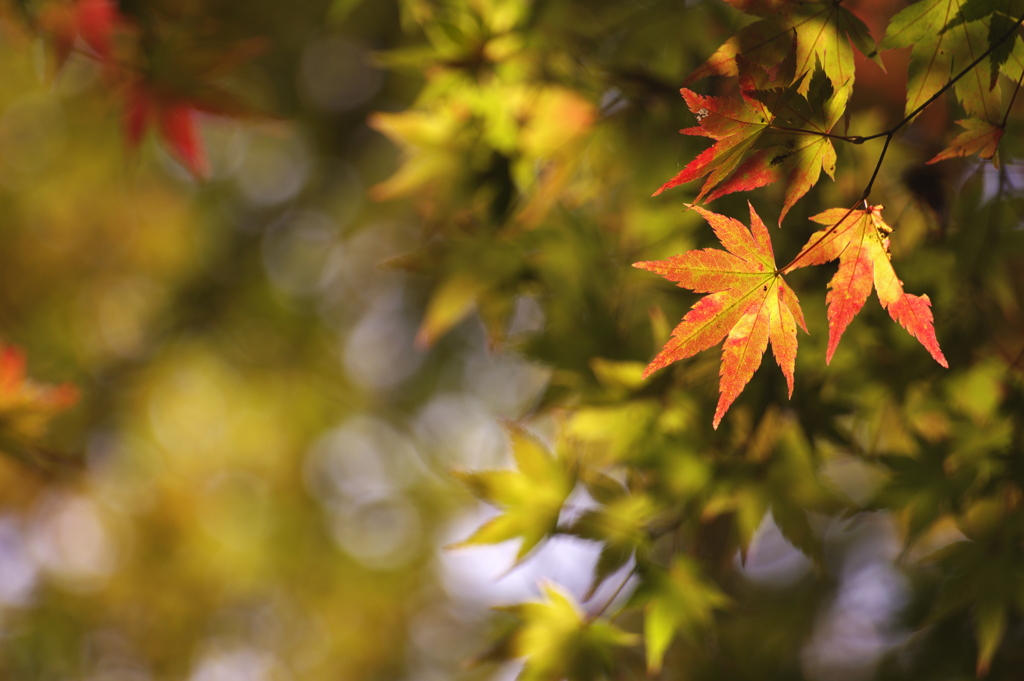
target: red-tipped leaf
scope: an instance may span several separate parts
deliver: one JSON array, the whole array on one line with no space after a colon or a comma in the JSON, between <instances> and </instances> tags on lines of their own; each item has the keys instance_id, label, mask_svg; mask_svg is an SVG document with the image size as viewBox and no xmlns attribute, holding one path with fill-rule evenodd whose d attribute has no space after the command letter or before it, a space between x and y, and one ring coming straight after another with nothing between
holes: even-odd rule
<instances>
[{"instance_id":1,"label":"red-tipped leaf","mask_svg":"<svg viewBox=\"0 0 1024 681\"><path fill-rule=\"evenodd\" d=\"M813 221L826 225L826 229L814 233L786 271L839 259L839 269L829 284L830 291L827 296L830 337L825 361L830 362L843 332L862 308L873 287L889 315L923 345L937 362L944 367L948 365L936 338L928 295L918 296L906 293L891 264L888 237L892 230L881 217L882 206L871 207L849 211L839 208L831 209L812 217Z\"/></svg>"},{"instance_id":2,"label":"red-tipped leaf","mask_svg":"<svg viewBox=\"0 0 1024 681\"><path fill-rule=\"evenodd\" d=\"M723 416L754 374L769 343L786 379L791 395L797 347L796 326L805 327L797 298L776 270L773 251L767 228L751 206L750 211L751 226L749 230L737 220L693 206L710 224L726 250L708 249L690 251L665 260L634 263L635 267L655 272L685 288L709 294L697 302L675 329L670 340L644 371L645 377L674 361L692 356L725 340L720 373L720 397L712 425L717 428Z\"/></svg>"}]
</instances>

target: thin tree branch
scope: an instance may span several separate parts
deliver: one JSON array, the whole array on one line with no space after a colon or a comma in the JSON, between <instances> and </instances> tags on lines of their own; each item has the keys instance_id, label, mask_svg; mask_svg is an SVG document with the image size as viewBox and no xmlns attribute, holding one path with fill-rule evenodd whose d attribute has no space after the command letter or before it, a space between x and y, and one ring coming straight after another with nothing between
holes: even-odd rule
<instances>
[{"instance_id":1,"label":"thin tree branch","mask_svg":"<svg viewBox=\"0 0 1024 681\"><path fill-rule=\"evenodd\" d=\"M1014 35L1024 22L1023 14L1009 30L978 57L951 79L940 89L896 124L883 132L864 137L857 137L854 143L858 144L885 136L885 141L872 174L861 196L847 212L824 232L812 245L801 250L791 262L776 272L783 275L795 269L803 256L827 238L857 209L857 205L863 202L865 206L879 172L892 139L901 128L911 122L915 117L947 91L992 53L999 46ZM1018 94L1015 89L1014 97Z\"/></svg>"},{"instance_id":2,"label":"thin tree branch","mask_svg":"<svg viewBox=\"0 0 1024 681\"><path fill-rule=\"evenodd\" d=\"M818 130L810 130L785 126L781 126L773 124L768 124L768 128L774 131L796 134L811 135L832 139L839 140L855 144L860 144L865 139L856 136L840 135L830 133Z\"/></svg>"},{"instance_id":3,"label":"thin tree branch","mask_svg":"<svg viewBox=\"0 0 1024 681\"><path fill-rule=\"evenodd\" d=\"M1017 82L1002 120L999 127L1005 130L1009 115L1015 100L1021 88L1022 82L1024 79L1024 69L1022 69L1022 73Z\"/></svg>"}]
</instances>

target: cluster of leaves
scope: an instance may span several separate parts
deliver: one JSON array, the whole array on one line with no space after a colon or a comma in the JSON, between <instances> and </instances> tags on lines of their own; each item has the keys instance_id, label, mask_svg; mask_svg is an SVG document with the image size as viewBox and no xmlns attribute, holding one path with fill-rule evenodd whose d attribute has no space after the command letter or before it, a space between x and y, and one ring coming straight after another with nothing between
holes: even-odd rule
<instances>
[{"instance_id":1,"label":"cluster of leaves","mask_svg":"<svg viewBox=\"0 0 1024 681\"><path fill-rule=\"evenodd\" d=\"M768 512L787 540L811 559L820 591L791 594L792 626L760 654L781 678L801 675L799 653L814 627L814 612L831 587L823 533L810 517L889 510L904 530L906 570L922 603L904 622L929 642L917 654L883 663L880 674L902 678L929 673L928 651L945 646L981 674L989 673L1018 614L1009 603L1020 597L1016 529L1018 484L1004 465L1021 446L1021 424L1011 415L1021 390L1016 339L1004 351L973 332L969 299L984 289L951 291L947 274L907 261L894 267L890 241L903 225L947 219L875 182L901 183L882 163L901 153L897 137L929 107L961 106L961 128L927 163L977 155L996 164L1023 75L1019 12L992 2L922 1L898 12L877 44L863 20L842 2L730 1L730 6L756 17L685 79L687 85L714 75L718 95L682 89L683 101L698 123L680 132L714 140L655 194L704 178L688 208L706 220L724 249L702 248L635 264L704 296L671 333L659 305L650 303L649 336L662 348L645 369L638 341L649 338L635 310L646 309L634 283L605 265L578 298L572 268L545 255L584 234L617 261L637 250L664 252L676 242L647 207L646 243L630 242L630 228L590 216L602 210L630 217L631 203L573 192L581 175L630 188L629 181L600 166L601 151L628 113L595 108L585 125L560 134L565 143L538 156L494 136L510 130L479 105L505 78L560 80L582 101L601 94L583 71L536 72L539 63L559 64L557 47L543 39L584 31L532 6L502 28L516 35L531 26L531 39L490 34L480 26L521 2L441 3L437 12L407 3L438 55L421 98L408 113L390 114L378 125L407 150L405 166L379 190L383 197L430 188L422 213L446 237L405 262L437 281L419 338L432 343L476 306L494 341L501 339L515 295L540 299L549 324L520 348L555 369L538 412L560 418L553 454L515 425L510 433L517 470L457 474L477 496L503 510L462 545L522 539L517 560L525 560L543 540L565 534L600 544L600 557L583 603L604 595L585 610L561 590L547 586L540 601L507 608L515 622L485 660L526 657L522 679L622 678L633 663L634 632L642 632L647 672L660 671L671 648L682 678L735 676L735 659L749 655L744 634L762 627L779 628L770 596L737 583L736 553L744 557ZM881 145L858 194L840 195L810 217L816 228L789 227L793 258L779 267L769 229L750 205L750 226L700 205L763 187L779 199L779 223L807 196L820 201L820 173L837 180L845 160L871 141ZM834 260L839 266L827 284L828 342L811 350L842 370L796 381L797 328L813 328L785 277ZM909 47L909 79L896 122L878 133L850 134L844 126L869 120L853 107L856 77ZM761 382L723 438L702 430L703 396L712 365L698 357L670 375L646 381L656 370L709 349L723 340L719 393L710 422L715 430L754 375L770 342L786 386ZM877 350L889 343L902 358L915 353L885 331L850 329L874 289L883 309L943 367L953 366L949 378ZM930 296L907 293L895 269L911 270L952 311L955 297L962 310L936 332ZM975 278L984 259L997 258L999 238L960 231L955 238L987 255L958 267ZM876 478L866 491L822 474L822 467L852 461ZM966 211L989 205L980 168L964 186ZM508 192L496 192L493 168L476 159L496 157L512 161ZM973 638L927 626L971 617ZM508 61L488 59L490 41L523 47ZM994 391L979 410L952 396L971 383L971 395ZM839 361L839 341L848 331L857 335L850 357ZM888 221L873 194L902 207ZM1010 546L992 568L982 566L995 545ZM654 98L648 93L626 98L640 110ZM782 390L797 400L791 410L776 401ZM599 588L615 575L619 585L610 597ZM948 397L929 397L929 387L946 384ZM573 252L579 260L592 257L593 242ZM527 115L513 141L529 139ZM1000 168L999 199L1011 184ZM577 119L562 116L546 122L553 128ZM605 87L629 87L609 76ZM583 349L577 337L597 336ZM575 511L579 496L593 504ZM981 375L999 377L980 388ZM558 352L571 345L580 356ZM575 303L587 313L566 312Z\"/></svg>"},{"instance_id":2,"label":"cluster of leaves","mask_svg":"<svg viewBox=\"0 0 1024 681\"><path fill-rule=\"evenodd\" d=\"M704 97L684 88L681 93L700 125L680 132L717 140L654 194L707 175L696 201L710 201L727 194L781 182L786 186L779 222L819 179L822 168L833 179L837 163L833 139L859 144L882 136L887 140L876 166L876 175L893 135L951 86L970 117L957 122L966 129L929 163L974 153L993 158L1022 77L1017 82L1004 113L998 79L1015 46L1024 44L1015 34L1020 24L997 10L961 9L958 3L916 3L892 19L881 45L876 48L864 24L840 4L772 3L733 3L739 9L768 17L745 28L716 52L690 79L714 74L738 75L740 97ZM828 286L830 341L825 361L830 361L841 336L874 287L884 308L925 347L940 365L948 366L936 339L929 297L906 294L891 265L888 237L892 230L881 217L882 206L868 206L874 175L859 199L863 207L829 209L811 218L827 228L814 234L788 265L776 270L767 231L751 208L756 245L748 245L743 253L729 243L722 217L704 212L731 254L747 262L739 264L717 251L690 252L667 261L636 263L690 289L715 295L703 299L673 332L673 339L648 367L648 373L714 345L728 334L723 356L721 398L715 417L715 426L758 366L771 334L773 349L792 391L796 344L795 318L805 327L796 297L779 277L798 268L839 259L840 268ZM912 46L905 118L884 133L868 136L833 135L832 130L843 114L855 80L851 43L867 56L877 59L877 50ZM773 59L792 29L793 40L787 56L771 73L754 62ZM743 255L756 252L757 265ZM752 295L759 285L766 296ZM1004 75L1017 75L1011 66Z\"/></svg>"},{"instance_id":3,"label":"cluster of leaves","mask_svg":"<svg viewBox=\"0 0 1024 681\"><path fill-rule=\"evenodd\" d=\"M712 294L702 299L672 332L672 338L644 371L646 376L676 360L683 359L716 345L727 336L723 352L721 394L713 425L717 428L726 411L753 375L770 340L792 396L797 345L797 324L807 329L797 297L781 276L798 268L839 259L840 267L829 283L828 316L830 331L826 361L830 362L841 337L874 288L881 303L894 320L920 341L942 367L948 367L935 335L929 297L906 294L890 262L888 236L893 230L880 218L881 205L861 209L832 209L810 218L829 227L814 234L789 265L777 270L768 230L751 206L751 231L736 220L695 207L709 221L727 251L708 249L681 254L665 261L641 262L634 266L659 273L684 288Z\"/></svg>"}]
</instances>

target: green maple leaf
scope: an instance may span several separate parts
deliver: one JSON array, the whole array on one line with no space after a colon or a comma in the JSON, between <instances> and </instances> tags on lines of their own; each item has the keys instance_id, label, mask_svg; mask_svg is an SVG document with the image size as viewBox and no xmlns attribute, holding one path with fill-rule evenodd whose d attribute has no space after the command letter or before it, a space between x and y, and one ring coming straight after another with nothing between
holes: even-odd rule
<instances>
[{"instance_id":1,"label":"green maple leaf","mask_svg":"<svg viewBox=\"0 0 1024 681\"><path fill-rule=\"evenodd\" d=\"M1018 570L1022 556L1020 548L1024 529L1024 519L1018 509L1009 508L1001 498L982 498L971 505L958 519L958 525L967 541L957 541L937 551L929 558L937 563L948 581L934 607L932 618L954 617L961 622L967 609L972 612L978 648L976 674L979 678L987 675L994 657L1004 640L1011 611L1024 611L1021 595L1024 591L1024 583Z\"/></svg>"},{"instance_id":2,"label":"green maple leaf","mask_svg":"<svg viewBox=\"0 0 1024 681\"><path fill-rule=\"evenodd\" d=\"M593 580L584 598L589 598L606 579L625 565L633 554L638 551L642 553L649 540L648 529L660 509L647 495L630 495L622 493L600 508L587 511L574 522L571 533L582 538L602 542L604 545L598 559ZM593 489L593 485L588 485L588 490Z\"/></svg>"},{"instance_id":3,"label":"green maple leaf","mask_svg":"<svg viewBox=\"0 0 1024 681\"><path fill-rule=\"evenodd\" d=\"M454 471L453 475L462 481L479 498L503 509L503 513L482 525L468 538L454 545L458 547L477 544L494 544L521 537L522 542L517 555L517 563L545 538L555 531L562 506L575 484L575 474L565 462L551 455L542 443L522 428L511 424L507 426L512 446L512 451L518 470L497 470L477 472Z\"/></svg>"},{"instance_id":4,"label":"green maple leaf","mask_svg":"<svg viewBox=\"0 0 1024 681\"><path fill-rule=\"evenodd\" d=\"M805 2L798 0L728 0L731 5L745 13L766 18L744 27L689 76L687 84L709 75L737 75L733 60L739 55L766 67L779 61L795 37L795 79L813 72L819 63L836 91L852 87L855 76L853 47L882 66L876 47L864 22L839 3L828 0L817 2ZM806 92L806 82L800 92Z\"/></svg>"},{"instance_id":5,"label":"green maple leaf","mask_svg":"<svg viewBox=\"0 0 1024 681\"><path fill-rule=\"evenodd\" d=\"M644 607L644 635L648 673L655 674L660 671L665 653L674 638L678 635L689 641L696 641L712 623L714 611L727 606L730 602L729 598L716 587L703 578L697 565L684 556L676 556L668 570L649 566L644 569L642 584L632 596L630 604Z\"/></svg>"},{"instance_id":6,"label":"green maple leaf","mask_svg":"<svg viewBox=\"0 0 1024 681\"><path fill-rule=\"evenodd\" d=\"M607 621L586 617L570 595L549 583L543 586L545 600L498 608L517 617L521 623L511 633L504 647L512 656L525 658L525 664L518 681L555 681L599 678L607 675L613 665L612 652L614 648L634 645L639 642L637 636L624 631Z\"/></svg>"},{"instance_id":7,"label":"green maple leaf","mask_svg":"<svg viewBox=\"0 0 1024 681\"><path fill-rule=\"evenodd\" d=\"M968 66L988 49L989 20L963 21L961 15L962 0L923 0L904 9L893 18L880 45L881 49L911 48L906 105L905 111L908 115L920 107L945 87L950 79ZM954 85L955 93L966 111L972 116L989 121L997 121L1000 114L1000 90L983 62L978 64Z\"/></svg>"},{"instance_id":8,"label":"green maple leaf","mask_svg":"<svg viewBox=\"0 0 1024 681\"><path fill-rule=\"evenodd\" d=\"M1006 62L1014 48L1013 32L1017 25L1017 20L1024 12L1024 0L966 0L961 4L959 14L955 20L967 22L982 20L988 20L988 48L992 50L990 56L990 84L994 84L1002 67Z\"/></svg>"}]
</instances>

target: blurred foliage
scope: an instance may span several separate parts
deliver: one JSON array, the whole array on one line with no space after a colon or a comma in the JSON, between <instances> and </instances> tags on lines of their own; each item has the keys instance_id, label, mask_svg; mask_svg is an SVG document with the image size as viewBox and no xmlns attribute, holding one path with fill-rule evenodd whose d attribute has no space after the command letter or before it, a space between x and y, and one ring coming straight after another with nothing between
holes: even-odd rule
<instances>
[{"instance_id":1,"label":"blurred foliage","mask_svg":"<svg viewBox=\"0 0 1024 681\"><path fill-rule=\"evenodd\" d=\"M972 158L925 165L956 133L957 99L941 98L891 144L871 196L886 207L893 259L909 290L929 294L949 370L940 367L871 301L826 366L826 266L788 274L806 315L792 401L780 371L762 366L715 431L719 356L707 351L643 380L642 371L696 297L629 265L717 243L701 217L683 207L684 188L654 199L649 195L708 145L676 132L695 123L677 89L744 21L722 3L657 0L302 0L296 3L144 0L10 0L0 5L0 253L0 450L0 584L0 678L92 681L520 678L529 679L895 679L1016 678L1024 648L1024 465L1024 241L1021 237L1020 101L1012 104L997 168ZM875 167L877 147L837 144L836 182L822 181L790 210L785 231L770 227L777 257L785 263L818 227L805 218L857 198ZM845 126L874 133L904 116L906 52L882 52L889 75L861 58ZM899 3L844 2L879 39ZM783 206L786 187L771 184L748 196L763 215ZM713 210L742 217L746 197L722 196ZM701 91L726 95L731 82L716 76ZM484 517L471 495L499 509Z\"/></svg>"}]
</instances>

